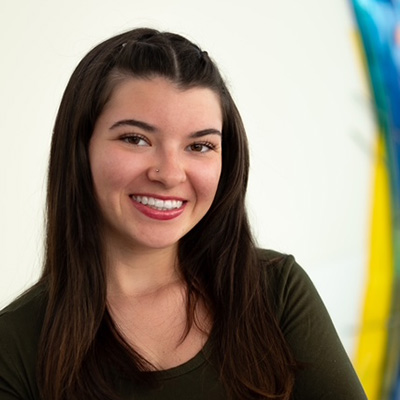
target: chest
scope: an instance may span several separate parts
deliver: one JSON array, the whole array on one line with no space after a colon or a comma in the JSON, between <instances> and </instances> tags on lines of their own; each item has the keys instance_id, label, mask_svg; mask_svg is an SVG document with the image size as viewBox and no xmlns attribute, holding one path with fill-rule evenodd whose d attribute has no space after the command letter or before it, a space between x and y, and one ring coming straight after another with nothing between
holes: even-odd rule
<instances>
[{"instance_id":1,"label":"chest","mask_svg":"<svg viewBox=\"0 0 400 400\"><path fill-rule=\"evenodd\" d=\"M203 329L193 323L189 328L187 322L186 299L178 293L170 294L163 296L159 296L132 301L128 299L112 303L111 314L118 328L128 343L158 370L163 370L176 367L192 359L203 349L208 337L207 329L208 319L207 314L201 305L196 306L195 315L196 320L201 322Z\"/></svg>"}]
</instances>

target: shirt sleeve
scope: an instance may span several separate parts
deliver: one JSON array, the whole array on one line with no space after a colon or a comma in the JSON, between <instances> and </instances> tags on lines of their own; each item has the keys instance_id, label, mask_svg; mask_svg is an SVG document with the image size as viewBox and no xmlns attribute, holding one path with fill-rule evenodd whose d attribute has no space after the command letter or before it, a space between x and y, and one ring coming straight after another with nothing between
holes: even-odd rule
<instances>
[{"instance_id":1,"label":"shirt sleeve","mask_svg":"<svg viewBox=\"0 0 400 400\"><path fill-rule=\"evenodd\" d=\"M296 359L301 364L296 376L294 400L367 400L366 396L349 358L341 343L330 317L321 299L309 277L301 267L297 264L292 256L288 256L285 263L279 270L279 292L280 318L281 328Z\"/></svg>"}]
</instances>

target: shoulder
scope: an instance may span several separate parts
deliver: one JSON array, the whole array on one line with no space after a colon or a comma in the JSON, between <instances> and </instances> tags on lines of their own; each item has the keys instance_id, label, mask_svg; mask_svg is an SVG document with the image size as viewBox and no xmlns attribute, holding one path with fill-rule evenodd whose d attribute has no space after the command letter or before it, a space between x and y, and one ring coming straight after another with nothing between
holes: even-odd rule
<instances>
[{"instance_id":1,"label":"shoulder","mask_svg":"<svg viewBox=\"0 0 400 400\"><path fill-rule=\"evenodd\" d=\"M321 298L307 274L291 255L286 255L268 250L258 250L258 259L265 274L265 281L272 300L281 331L295 358L303 367L297 374L295 388L295 398L302 399L341 399L345 400L366 399L365 395L356 374L336 332L335 328Z\"/></svg>"},{"instance_id":2,"label":"shoulder","mask_svg":"<svg viewBox=\"0 0 400 400\"><path fill-rule=\"evenodd\" d=\"M0 340L7 336L6 333L12 330L14 334L23 334L28 331L32 333L37 330L40 334L41 323L43 319L46 306L47 293L43 285L38 285L33 287L26 292L0 311Z\"/></svg>"},{"instance_id":3,"label":"shoulder","mask_svg":"<svg viewBox=\"0 0 400 400\"><path fill-rule=\"evenodd\" d=\"M293 256L270 250L258 249L258 259L265 277L267 289L273 298L273 302L281 327L285 336L289 336L299 325L307 324L309 318L319 319L319 323L331 324L330 318L321 299L314 285L305 270L298 264Z\"/></svg>"},{"instance_id":4,"label":"shoulder","mask_svg":"<svg viewBox=\"0 0 400 400\"><path fill-rule=\"evenodd\" d=\"M267 289L274 298L274 303L277 308L278 317L281 317L287 311L289 306L293 306L301 298L311 300L312 298L320 300L313 284L305 271L296 261L294 256L267 249L257 249L257 256L259 264L263 274ZM312 296L307 298L307 294Z\"/></svg>"},{"instance_id":5,"label":"shoulder","mask_svg":"<svg viewBox=\"0 0 400 400\"><path fill-rule=\"evenodd\" d=\"M256 251L258 261L262 267L267 268L268 272L279 277L286 274L299 273L304 273L304 270L297 263L295 259L292 255L279 252L274 250L268 249L257 248Z\"/></svg>"},{"instance_id":6,"label":"shoulder","mask_svg":"<svg viewBox=\"0 0 400 400\"><path fill-rule=\"evenodd\" d=\"M267 249L263 249L259 248L256 249L257 259L261 268L269 274L269 276L275 279L281 279L290 275L295 274L304 274L303 270L297 263L292 255L281 253L273 250Z\"/></svg>"},{"instance_id":7,"label":"shoulder","mask_svg":"<svg viewBox=\"0 0 400 400\"><path fill-rule=\"evenodd\" d=\"M18 398L31 399L35 399L37 394L36 377L36 366L39 341L46 307L47 297L46 291L43 286L39 285L31 289L0 311L0 394L6 393Z\"/></svg>"},{"instance_id":8,"label":"shoulder","mask_svg":"<svg viewBox=\"0 0 400 400\"><path fill-rule=\"evenodd\" d=\"M0 319L7 315L17 314L27 309L31 309L36 307L40 307L43 305L43 301L47 296L47 291L44 284L37 284L29 289L0 311Z\"/></svg>"}]
</instances>

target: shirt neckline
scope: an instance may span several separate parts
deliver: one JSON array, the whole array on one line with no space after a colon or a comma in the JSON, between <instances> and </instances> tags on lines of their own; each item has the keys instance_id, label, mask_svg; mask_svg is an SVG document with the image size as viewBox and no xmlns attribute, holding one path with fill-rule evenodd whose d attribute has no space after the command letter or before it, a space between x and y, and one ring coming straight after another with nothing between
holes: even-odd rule
<instances>
[{"instance_id":1,"label":"shirt neckline","mask_svg":"<svg viewBox=\"0 0 400 400\"><path fill-rule=\"evenodd\" d=\"M211 344L209 339L207 341L201 350L192 358L182 364L171 368L161 370L149 371L145 373L148 374L158 379L169 379L184 375L200 367L208 358L210 354L211 350Z\"/></svg>"}]
</instances>

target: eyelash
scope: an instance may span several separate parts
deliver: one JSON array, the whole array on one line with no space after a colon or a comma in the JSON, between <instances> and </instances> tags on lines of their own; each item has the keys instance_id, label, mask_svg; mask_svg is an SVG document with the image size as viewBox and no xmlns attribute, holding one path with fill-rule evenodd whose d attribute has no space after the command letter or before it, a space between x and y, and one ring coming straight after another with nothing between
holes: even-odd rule
<instances>
[{"instance_id":1,"label":"eyelash","mask_svg":"<svg viewBox=\"0 0 400 400\"><path fill-rule=\"evenodd\" d=\"M203 153L207 152L211 150L216 150L217 146L214 144L208 141L203 141L199 142L195 142L186 147L194 152ZM126 134L121 137L121 140L126 143L141 147L143 144L141 145L137 142L144 141L147 145L151 145L148 139L144 136L137 134ZM200 146L203 148L199 151L197 151L192 148L196 146ZM207 150L203 151L203 149L205 146Z\"/></svg>"},{"instance_id":2,"label":"eyelash","mask_svg":"<svg viewBox=\"0 0 400 400\"><path fill-rule=\"evenodd\" d=\"M131 144L137 146L144 146L137 143L133 142L133 140L137 140L138 141L142 140L142 141L146 142L147 145L151 145L150 144L147 138L141 135L137 134L129 134L122 136L120 139L126 143Z\"/></svg>"},{"instance_id":3,"label":"eyelash","mask_svg":"<svg viewBox=\"0 0 400 400\"><path fill-rule=\"evenodd\" d=\"M206 152L211 150L215 150L216 148L216 147L213 143L206 141L202 141L204 142L196 142L188 146L188 148L189 148L196 146L200 146L205 147L208 149L205 151L198 151L200 153ZM191 151L196 152L198 152L195 150L191 149Z\"/></svg>"}]
</instances>

